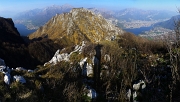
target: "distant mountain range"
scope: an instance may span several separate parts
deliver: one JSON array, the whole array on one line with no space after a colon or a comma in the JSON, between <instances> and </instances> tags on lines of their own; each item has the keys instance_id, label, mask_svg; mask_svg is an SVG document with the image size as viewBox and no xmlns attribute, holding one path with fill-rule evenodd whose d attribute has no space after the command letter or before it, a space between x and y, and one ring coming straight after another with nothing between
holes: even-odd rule
<instances>
[{"instance_id":1,"label":"distant mountain range","mask_svg":"<svg viewBox=\"0 0 180 102\"><path fill-rule=\"evenodd\" d=\"M19 14L17 15L19 16L14 17L14 20L16 24L22 24L26 26L27 28L32 30L33 29L37 29L41 26L43 25L54 16L57 14L60 14L64 12L69 12L73 7L69 5L64 5L60 6L55 5L51 6L41 9L35 9L23 12Z\"/></svg>"},{"instance_id":2,"label":"distant mountain range","mask_svg":"<svg viewBox=\"0 0 180 102\"><path fill-rule=\"evenodd\" d=\"M180 15L176 15L178 16L174 16L170 19L166 21L160 22L153 25L153 27L162 27L168 29L174 30L175 25L175 21L176 23L179 19L180 21Z\"/></svg>"},{"instance_id":3,"label":"distant mountain range","mask_svg":"<svg viewBox=\"0 0 180 102\"><path fill-rule=\"evenodd\" d=\"M129 21L129 22L133 20L148 21L157 20L168 19L177 14L176 13L176 12L169 11L163 10L145 10L133 8L127 8L129 9L125 9L118 11L114 12L114 14L113 14L116 19L121 20Z\"/></svg>"},{"instance_id":4,"label":"distant mountain range","mask_svg":"<svg viewBox=\"0 0 180 102\"><path fill-rule=\"evenodd\" d=\"M107 19L112 23L119 27L123 28L124 23L128 22L139 21L153 21L157 20L162 21L166 19L170 19L172 16L176 15L176 12L167 11L149 10L144 10L132 8L125 9L116 11L112 10L104 9L91 8L87 8L87 9L92 11L96 14L100 14L101 15L106 19ZM21 24L25 25L28 29L37 29L41 26L42 26L49 20L54 16L57 14L68 12L73 8L75 8L72 6L67 4L62 6L56 5L51 6L41 9L37 9L31 10L18 14L18 16L14 17L15 24Z\"/></svg>"}]
</instances>

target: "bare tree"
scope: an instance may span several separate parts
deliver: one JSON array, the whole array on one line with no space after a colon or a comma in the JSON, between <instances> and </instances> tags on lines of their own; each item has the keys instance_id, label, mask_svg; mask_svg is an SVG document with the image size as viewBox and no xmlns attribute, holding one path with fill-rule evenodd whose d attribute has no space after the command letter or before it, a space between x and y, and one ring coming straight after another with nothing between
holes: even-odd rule
<instances>
[{"instance_id":1,"label":"bare tree","mask_svg":"<svg viewBox=\"0 0 180 102\"><path fill-rule=\"evenodd\" d=\"M170 102L174 101L173 100L173 94L176 94L173 92L175 92L177 85L180 80L179 71L180 71L179 66L180 68L180 49L179 51L180 45L179 47L180 41L180 20L178 18L174 18L174 33L168 34L170 35L165 36L165 41L169 55L170 66L171 70L172 81L170 85L169 84L170 92ZM178 10L179 12L180 14L180 10Z\"/></svg>"}]
</instances>

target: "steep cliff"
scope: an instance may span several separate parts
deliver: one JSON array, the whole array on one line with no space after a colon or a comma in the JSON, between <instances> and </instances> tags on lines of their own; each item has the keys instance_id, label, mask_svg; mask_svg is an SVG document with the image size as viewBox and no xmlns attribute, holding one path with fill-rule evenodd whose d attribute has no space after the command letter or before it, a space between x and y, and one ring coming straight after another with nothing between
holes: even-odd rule
<instances>
[{"instance_id":1,"label":"steep cliff","mask_svg":"<svg viewBox=\"0 0 180 102\"><path fill-rule=\"evenodd\" d=\"M14 24L11 18L6 18L0 17L0 41L4 42L19 43L23 43L23 40L20 36L19 31L18 33L17 28L15 28Z\"/></svg>"}]
</instances>

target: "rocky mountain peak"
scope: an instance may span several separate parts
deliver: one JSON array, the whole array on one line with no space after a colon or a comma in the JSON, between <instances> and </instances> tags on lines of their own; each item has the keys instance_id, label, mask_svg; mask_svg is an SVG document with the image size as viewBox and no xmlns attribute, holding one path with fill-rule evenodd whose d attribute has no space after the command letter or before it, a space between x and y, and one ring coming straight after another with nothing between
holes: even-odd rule
<instances>
[{"instance_id":1,"label":"rocky mountain peak","mask_svg":"<svg viewBox=\"0 0 180 102\"><path fill-rule=\"evenodd\" d=\"M60 39L64 37L68 38L69 40L73 42L78 43L84 40L87 40L93 42L98 42L102 40L110 40L119 34L121 34L124 32L119 28L118 28L110 22L104 18L99 14L98 15L91 11L87 9L81 8L73 8L70 12L61 14L57 14L43 26L38 29L37 31L30 35L29 36L30 39L41 37L45 36L51 39Z\"/></svg>"},{"instance_id":2,"label":"rocky mountain peak","mask_svg":"<svg viewBox=\"0 0 180 102\"><path fill-rule=\"evenodd\" d=\"M74 8L69 12L72 13L76 12L79 13L85 12L89 13L87 12L92 13L91 11L82 7L83 8Z\"/></svg>"}]
</instances>

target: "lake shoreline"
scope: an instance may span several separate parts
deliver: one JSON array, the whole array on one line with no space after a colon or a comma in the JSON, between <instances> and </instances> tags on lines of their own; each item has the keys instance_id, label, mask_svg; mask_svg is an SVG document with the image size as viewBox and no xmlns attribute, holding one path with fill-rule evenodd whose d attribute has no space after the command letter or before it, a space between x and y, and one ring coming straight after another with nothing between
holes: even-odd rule
<instances>
[{"instance_id":1,"label":"lake shoreline","mask_svg":"<svg viewBox=\"0 0 180 102\"><path fill-rule=\"evenodd\" d=\"M149 31L154 27L150 26L148 27L144 27L136 28L126 29L122 29L128 32L130 32L136 35L142 34L142 33L146 31Z\"/></svg>"},{"instance_id":2,"label":"lake shoreline","mask_svg":"<svg viewBox=\"0 0 180 102\"><path fill-rule=\"evenodd\" d=\"M28 30L26 26L22 24L15 24L15 26L20 34L20 36L27 36L32 33L36 31L37 30Z\"/></svg>"}]
</instances>

